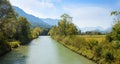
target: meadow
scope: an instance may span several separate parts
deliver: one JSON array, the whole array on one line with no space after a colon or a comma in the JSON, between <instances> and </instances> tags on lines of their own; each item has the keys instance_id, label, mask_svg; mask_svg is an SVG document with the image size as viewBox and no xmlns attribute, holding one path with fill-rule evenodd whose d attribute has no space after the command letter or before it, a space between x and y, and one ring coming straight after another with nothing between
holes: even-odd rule
<instances>
[{"instance_id":1,"label":"meadow","mask_svg":"<svg viewBox=\"0 0 120 64\"><path fill-rule=\"evenodd\" d=\"M105 41L106 39L106 35L80 35L77 37L83 38L87 41L91 40L95 40L99 42Z\"/></svg>"}]
</instances>

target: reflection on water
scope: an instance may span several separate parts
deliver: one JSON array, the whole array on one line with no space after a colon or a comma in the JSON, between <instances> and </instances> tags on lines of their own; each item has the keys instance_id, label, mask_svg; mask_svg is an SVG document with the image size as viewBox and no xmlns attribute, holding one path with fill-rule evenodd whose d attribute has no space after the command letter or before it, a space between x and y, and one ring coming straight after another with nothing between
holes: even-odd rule
<instances>
[{"instance_id":1,"label":"reflection on water","mask_svg":"<svg viewBox=\"0 0 120 64\"><path fill-rule=\"evenodd\" d=\"M3 64L95 64L92 61L88 60L82 56L79 55L71 51L55 41L48 36L40 36L40 37L32 41L29 46L23 46L16 49L12 51L4 56L0 58L0 64L2 63Z\"/></svg>"}]
</instances>

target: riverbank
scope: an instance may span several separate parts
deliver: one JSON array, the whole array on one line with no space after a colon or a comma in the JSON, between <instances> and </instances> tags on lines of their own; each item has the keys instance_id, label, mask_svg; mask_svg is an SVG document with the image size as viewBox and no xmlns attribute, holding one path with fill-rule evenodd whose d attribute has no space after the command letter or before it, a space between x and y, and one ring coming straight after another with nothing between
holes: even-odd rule
<instances>
[{"instance_id":1,"label":"riverbank","mask_svg":"<svg viewBox=\"0 0 120 64\"><path fill-rule=\"evenodd\" d=\"M9 46L8 48L4 50L0 50L0 57L11 51L11 48Z\"/></svg>"},{"instance_id":2,"label":"riverbank","mask_svg":"<svg viewBox=\"0 0 120 64\"><path fill-rule=\"evenodd\" d=\"M18 48L20 46L20 42L18 41L11 41L13 42L8 42L6 43L6 47L3 48L5 49L0 49L3 51L0 52L0 56L2 56L11 51L15 48Z\"/></svg>"},{"instance_id":3,"label":"riverbank","mask_svg":"<svg viewBox=\"0 0 120 64\"><path fill-rule=\"evenodd\" d=\"M96 61L91 58L93 57L89 57L78 50L80 49L69 45L66 45L64 42L56 40L58 41L56 42L58 42L64 46L65 47L78 54L83 56L88 59L94 62L94 63L98 63ZM53 39L54 39L54 38L53 37Z\"/></svg>"},{"instance_id":4,"label":"riverbank","mask_svg":"<svg viewBox=\"0 0 120 64\"><path fill-rule=\"evenodd\" d=\"M59 42L66 47L79 54L80 55L81 55L97 63L98 64L119 64L120 62L120 54L119 56L120 49L116 48L116 46L119 46L117 44L108 42L106 41L102 41L100 42L96 40L88 40L86 41L85 39L78 36L52 36L52 38Z\"/></svg>"},{"instance_id":5,"label":"riverbank","mask_svg":"<svg viewBox=\"0 0 120 64\"><path fill-rule=\"evenodd\" d=\"M16 41L7 42L7 40L4 44L0 44L0 57L8 53L14 49L15 49L22 46L30 44L29 43L29 42L33 40L34 39L38 38L39 36L38 35L33 38L32 36L32 39L28 41L28 43L22 44L21 42L16 40Z\"/></svg>"}]
</instances>

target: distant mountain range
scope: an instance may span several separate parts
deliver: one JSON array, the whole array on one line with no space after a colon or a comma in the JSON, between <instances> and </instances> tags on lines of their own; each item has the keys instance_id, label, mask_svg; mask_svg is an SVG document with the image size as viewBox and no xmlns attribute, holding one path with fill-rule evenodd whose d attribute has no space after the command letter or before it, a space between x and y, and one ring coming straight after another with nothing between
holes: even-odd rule
<instances>
[{"instance_id":1,"label":"distant mountain range","mask_svg":"<svg viewBox=\"0 0 120 64\"><path fill-rule=\"evenodd\" d=\"M40 18L33 15L29 14L25 12L21 9L15 6L13 6L13 7L20 17L21 16L25 16L31 24L32 27L39 27L46 28L50 28L54 25L57 25L59 21L59 19L43 18ZM99 26L95 27L86 27L82 28L76 27L79 29L83 32L90 31L98 31L103 33L110 32L112 28L111 27L106 29L103 28Z\"/></svg>"},{"instance_id":2,"label":"distant mountain range","mask_svg":"<svg viewBox=\"0 0 120 64\"><path fill-rule=\"evenodd\" d=\"M105 33L109 32L113 29L110 27L106 29L103 28L99 26L95 27L87 27L81 28L79 29L83 32L90 31L96 31L104 33Z\"/></svg>"},{"instance_id":3,"label":"distant mountain range","mask_svg":"<svg viewBox=\"0 0 120 64\"><path fill-rule=\"evenodd\" d=\"M58 21L60 20L56 19L46 18L47 19L43 19L41 20L47 23L52 26L54 25L58 25Z\"/></svg>"},{"instance_id":4,"label":"distant mountain range","mask_svg":"<svg viewBox=\"0 0 120 64\"><path fill-rule=\"evenodd\" d=\"M37 17L32 15L25 12L21 9L15 6L13 6L13 7L20 17L21 16L25 16L31 24L32 27L36 27L49 28L54 25L57 25L58 21L57 19L53 19L47 18L46 19L40 18Z\"/></svg>"}]
</instances>

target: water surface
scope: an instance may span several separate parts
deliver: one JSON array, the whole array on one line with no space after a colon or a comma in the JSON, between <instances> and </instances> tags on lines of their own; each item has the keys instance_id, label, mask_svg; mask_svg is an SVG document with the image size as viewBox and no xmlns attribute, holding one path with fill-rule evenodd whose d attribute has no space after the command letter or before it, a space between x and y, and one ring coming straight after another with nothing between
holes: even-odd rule
<instances>
[{"instance_id":1,"label":"water surface","mask_svg":"<svg viewBox=\"0 0 120 64\"><path fill-rule=\"evenodd\" d=\"M20 48L15 49L9 53L8 53L0 58L0 64L95 64L95 63L89 60L84 57L77 54L73 52L67 48L65 48L65 47L54 40L49 36L40 36L39 38L35 39L32 41L31 41L30 45L22 46L18 47Z\"/></svg>"}]
</instances>

